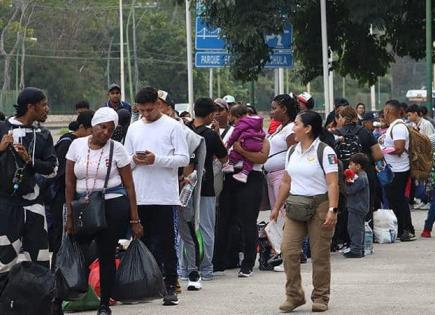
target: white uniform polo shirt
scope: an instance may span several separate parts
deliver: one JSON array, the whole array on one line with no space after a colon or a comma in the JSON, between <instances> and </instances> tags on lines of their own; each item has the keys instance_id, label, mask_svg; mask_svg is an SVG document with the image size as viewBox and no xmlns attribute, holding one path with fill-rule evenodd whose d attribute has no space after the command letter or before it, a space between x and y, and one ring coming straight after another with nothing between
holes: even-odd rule
<instances>
[{"instance_id":1,"label":"white uniform polo shirt","mask_svg":"<svg viewBox=\"0 0 435 315\"><path fill-rule=\"evenodd\" d=\"M302 153L300 142L297 144L294 152L291 156L289 161L288 154L290 150L289 149L286 159L286 170L291 178L291 182L290 193L294 195L313 196L327 193L328 191L325 175L320 164L319 163L317 155L317 149L321 140L316 139L306 151ZM325 148L323 155L323 166L326 174L338 172L338 162L337 157L333 149L329 146Z\"/></svg>"}]
</instances>

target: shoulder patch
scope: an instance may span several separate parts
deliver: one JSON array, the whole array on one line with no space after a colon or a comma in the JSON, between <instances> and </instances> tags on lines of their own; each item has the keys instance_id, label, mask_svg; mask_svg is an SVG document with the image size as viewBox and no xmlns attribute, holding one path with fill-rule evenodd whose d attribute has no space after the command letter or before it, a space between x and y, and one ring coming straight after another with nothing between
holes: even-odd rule
<instances>
[{"instance_id":1,"label":"shoulder patch","mask_svg":"<svg viewBox=\"0 0 435 315\"><path fill-rule=\"evenodd\" d=\"M338 164L337 156L334 154L328 154L328 162L331 166L332 165Z\"/></svg>"}]
</instances>

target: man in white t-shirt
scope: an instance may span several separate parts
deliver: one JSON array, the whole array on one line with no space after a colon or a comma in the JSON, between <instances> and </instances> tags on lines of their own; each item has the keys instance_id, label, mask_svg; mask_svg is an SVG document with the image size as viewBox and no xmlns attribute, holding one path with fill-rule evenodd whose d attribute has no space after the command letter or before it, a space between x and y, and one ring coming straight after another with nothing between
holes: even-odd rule
<instances>
[{"instance_id":1,"label":"man in white t-shirt","mask_svg":"<svg viewBox=\"0 0 435 315\"><path fill-rule=\"evenodd\" d=\"M163 271L167 292L163 300L165 305L178 305L178 299L176 294L177 270L177 258L175 246L175 238L173 214L173 207L180 204L179 195L178 168L189 165L189 154L185 134L180 124L175 120L161 113L159 109L159 101L157 89L147 87L140 90L136 96L136 106L142 118L131 125L126 136L125 145L127 151L133 158L132 165L140 220L144 228L144 235L142 239L153 254L159 265L163 267Z\"/></svg>"},{"instance_id":2,"label":"man in white t-shirt","mask_svg":"<svg viewBox=\"0 0 435 315\"><path fill-rule=\"evenodd\" d=\"M394 176L392 183L386 186L387 197L394 212L398 220L399 236L401 241L410 241L415 240L415 231L412 222L408 200L409 192L407 188L410 182L410 163L408 151L409 149L409 132L403 121L400 117L401 113L401 104L396 100L391 100L386 102L384 109L385 120L389 123L389 127L382 139L380 139L381 145L385 148L394 148L394 151L385 155L386 162L391 166Z\"/></svg>"}]
</instances>

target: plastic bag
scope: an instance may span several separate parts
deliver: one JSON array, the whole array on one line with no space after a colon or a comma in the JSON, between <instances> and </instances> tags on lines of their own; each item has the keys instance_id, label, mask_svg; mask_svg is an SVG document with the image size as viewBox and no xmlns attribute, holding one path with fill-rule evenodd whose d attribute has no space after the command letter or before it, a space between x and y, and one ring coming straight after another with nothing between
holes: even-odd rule
<instances>
[{"instance_id":1,"label":"plastic bag","mask_svg":"<svg viewBox=\"0 0 435 315\"><path fill-rule=\"evenodd\" d=\"M88 290L87 272L87 268L82 251L76 242L69 236L65 236L61 246L57 255L55 272L57 296L65 300L77 300L83 298L86 294Z\"/></svg>"},{"instance_id":2,"label":"plastic bag","mask_svg":"<svg viewBox=\"0 0 435 315\"><path fill-rule=\"evenodd\" d=\"M285 219L285 215L279 214L277 219L278 220L269 222L265 228L265 232L270 243L272 247L277 254L281 253L281 245L283 237L283 230Z\"/></svg>"},{"instance_id":3,"label":"plastic bag","mask_svg":"<svg viewBox=\"0 0 435 315\"><path fill-rule=\"evenodd\" d=\"M54 277L51 271L47 268L39 265L35 263L26 261L13 266L8 275L8 281L0 297L0 314L5 315L50 314L51 302L55 293L55 288Z\"/></svg>"},{"instance_id":4,"label":"plastic bag","mask_svg":"<svg viewBox=\"0 0 435 315\"><path fill-rule=\"evenodd\" d=\"M120 266L116 274L116 278L112 296L115 300L128 302L131 301L137 301L162 297L165 291L165 288L162 275L158 265L155 260L152 254L142 242L136 239L132 241L123 257L122 257Z\"/></svg>"},{"instance_id":5,"label":"plastic bag","mask_svg":"<svg viewBox=\"0 0 435 315\"><path fill-rule=\"evenodd\" d=\"M392 209L379 209L373 213L374 227L373 231L374 233L375 241L381 244L390 243L394 243L397 237L398 231L398 224L397 219Z\"/></svg>"},{"instance_id":6,"label":"plastic bag","mask_svg":"<svg viewBox=\"0 0 435 315\"><path fill-rule=\"evenodd\" d=\"M364 254L365 256L373 254L374 251L373 246L373 232L369 224L369 222L365 222L365 226L364 243Z\"/></svg>"},{"instance_id":7,"label":"plastic bag","mask_svg":"<svg viewBox=\"0 0 435 315\"><path fill-rule=\"evenodd\" d=\"M90 272L89 275L89 285L94 289L95 293L98 297L101 297L100 275L100 264L98 259L96 259L89 267ZM115 265L116 269L118 269L121 262L120 258L116 258L115 261Z\"/></svg>"},{"instance_id":8,"label":"plastic bag","mask_svg":"<svg viewBox=\"0 0 435 315\"><path fill-rule=\"evenodd\" d=\"M64 301L62 305L63 311L66 312L73 312L86 311L95 310L99 309L100 301L98 297L91 286L89 286L86 295L81 298L80 300L72 301Z\"/></svg>"}]
</instances>

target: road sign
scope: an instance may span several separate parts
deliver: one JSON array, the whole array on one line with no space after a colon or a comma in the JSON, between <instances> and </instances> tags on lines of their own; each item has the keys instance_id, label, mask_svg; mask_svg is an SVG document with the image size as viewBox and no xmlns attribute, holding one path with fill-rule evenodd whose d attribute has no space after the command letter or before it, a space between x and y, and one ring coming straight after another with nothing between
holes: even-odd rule
<instances>
[{"instance_id":1,"label":"road sign","mask_svg":"<svg viewBox=\"0 0 435 315\"><path fill-rule=\"evenodd\" d=\"M197 17L195 24L195 46L197 50L225 50L225 41L220 37L221 29L219 28L213 27L207 24L201 17ZM292 27L289 23L284 29L282 34L267 35L265 38L265 41L268 46L273 49L291 49L292 35Z\"/></svg>"},{"instance_id":2,"label":"road sign","mask_svg":"<svg viewBox=\"0 0 435 315\"><path fill-rule=\"evenodd\" d=\"M202 18L198 17L197 16L195 26L195 46L197 50L225 50L225 43L223 39L221 39L220 34L221 29L209 26L205 22Z\"/></svg>"},{"instance_id":3,"label":"road sign","mask_svg":"<svg viewBox=\"0 0 435 315\"><path fill-rule=\"evenodd\" d=\"M195 66L198 68L220 68L224 67L229 64L231 56L228 52L199 51L195 55ZM293 54L289 51L276 51L271 56L271 60L266 64L266 68L293 68Z\"/></svg>"}]
</instances>

